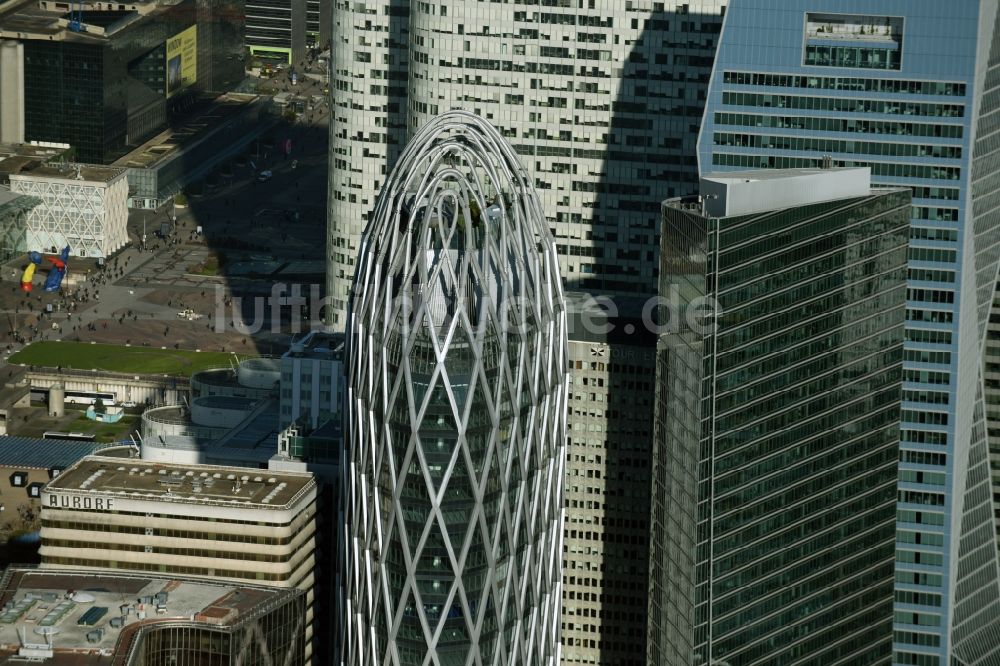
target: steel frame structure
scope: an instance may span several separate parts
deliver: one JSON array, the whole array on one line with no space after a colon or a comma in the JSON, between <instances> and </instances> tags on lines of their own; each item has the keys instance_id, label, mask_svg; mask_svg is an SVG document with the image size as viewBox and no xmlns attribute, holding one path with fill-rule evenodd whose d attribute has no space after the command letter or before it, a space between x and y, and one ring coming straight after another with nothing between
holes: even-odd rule
<instances>
[{"instance_id":1,"label":"steel frame structure","mask_svg":"<svg viewBox=\"0 0 1000 666\"><path fill-rule=\"evenodd\" d=\"M39 198L42 203L29 212L27 218L27 246L29 250L47 252L70 245L72 256L107 257L127 244L128 186L124 168L119 175L108 181L75 180L71 172L62 178L19 174L11 177L11 191Z\"/></svg>"},{"instance_id":2,"label":"steel frame structure","mask_svg":"<svg viewBox=\"0 0 1000 666\"><path fill-rule=\"evenodd\" d=\"M530 178L511 147L489 123L468 112L452 111L433 119L414 136L387 180L362 241L348 320L348 439L342 464L341 507L346 524L342 556L342 663L367 666L556 665L559 661L567 372L567 320L555 246Z\"/></svg>"}]
</instances>

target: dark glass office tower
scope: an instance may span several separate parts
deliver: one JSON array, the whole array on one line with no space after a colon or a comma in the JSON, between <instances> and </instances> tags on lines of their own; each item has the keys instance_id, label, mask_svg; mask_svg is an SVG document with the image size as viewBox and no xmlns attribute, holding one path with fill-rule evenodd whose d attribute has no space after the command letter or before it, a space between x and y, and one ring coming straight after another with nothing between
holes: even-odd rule
<instances>
[{"instance_id":1,"label":"dark glass office tower","mask_svg":"<svg viewBox=\"0 0 1000 666\"><path fill-rule=\"evenodd\" d=\"M25 140L70 143L79 161L108 164L164 128L171 118L191 107L200 92L226 92L243 79L242 6L231 0L182 0L172 3L158 2L127 9L97 9L88 5L80 18L85 28L79 33L66 28L64 10L42 11L28 18L15 9L0 18L0 34L15 34L23 44Z\"/></svg>"},{"instance_id":2,"label":"dark glass office tower","mask_svg":"<svg viewBox=\"0 0 1000 666\"><path fill-rule=\"evenodd\" d=\"M663 210L661 294L665 304L658 367L656 443L653 448L652 575L649 664L699 664L888 664L892 647L896 483L901 397L907 234L911 195L907 189L872 189L867 168L719 173L702 178L701 196L666 201Z\"/></svg>"},{"instance_id":3,"label":"dark glass office tower","mask_svg":"<svg viewBox=\"0 0 1000 666\"><path fill-rule=\"evenodd\" d=\"M315 12L310 11L312 7L307 6L307 0L256 0L246 5L246 46L255 58L295 65L304 57L307 40L307 19L314 15L317 31L319 7L315 7Z\"/></svg>"},{"instance_id":4,"label":"dark glass office tower","mask_svg":"<svg viewBox=\"0 0 1000 666\"><path fill-rule=\"evenodd\" d=\"M998 506L991 503L987 431L1000 464L1000 386L988 326L1000 312L991 312L1000 261L1000 144L997 140L1000 91L1000 6L996 1L884 0L739 0L729 4L709 90L699 144L699 162L702 170L813 167L827 155L835 166L869 166L876 184L911 187L913 195L909 265L897 539L896 664L930 665L1000 663L1000 565L992 522Z\"/></svg>"}]
</instances>

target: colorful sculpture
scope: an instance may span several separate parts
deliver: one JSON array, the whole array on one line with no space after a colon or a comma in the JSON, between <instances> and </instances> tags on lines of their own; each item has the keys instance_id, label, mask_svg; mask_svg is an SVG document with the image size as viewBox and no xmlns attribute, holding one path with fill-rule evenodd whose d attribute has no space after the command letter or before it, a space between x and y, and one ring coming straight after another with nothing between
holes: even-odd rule
<instances>
[{"instance_id":1,"label":"colorful sculpture","mask_svg":"<svg viewBox=\"0 0 1000 666\"><path fill-rule=\"evenodd\" d=\"M41 264L42 256L39 252L29 252L29 263L22 275L21 282L21 290L27 293L31 292L33 288L32 282L37 266Z\"/></svg>"},{"instance_id":2,"label":"colorful sculpture","mask_svg":"<svg viewBox=\"0 0 1000 666\"><path fill-rule=\"evenodd\" d=\"M50 271L44 285L45 292L55 292L59 290L66 273L70 247L66 246L62 251L59 258L48 257L49 261L52 263L53 267Z\"/></svg>"}]
</instances>

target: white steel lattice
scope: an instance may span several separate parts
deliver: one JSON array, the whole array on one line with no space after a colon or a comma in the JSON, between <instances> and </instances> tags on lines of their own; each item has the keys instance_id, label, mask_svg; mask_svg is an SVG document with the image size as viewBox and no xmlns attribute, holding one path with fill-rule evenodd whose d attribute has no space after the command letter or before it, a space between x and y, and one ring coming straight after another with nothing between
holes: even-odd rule
<instances>
[{"instance_id":1,"label":"white steel lattice","mask_svg":"<svg viewBox=\"0 0 1000 666\"><path fill-rule=\"evenodd\" d=\"M62 179L28 174L11 176L11 190L38 198L42 202L27 215L27 249L48 252L70 245L72 256L107 257L127 243L128 187L124 168L120 173L108 181L74 180L71 174Z\"/></svg>"},{"instance_id":2,"label":"white steel lattice","mask_svg":"<svg viewBox=\"0 0 1000 666\"><path fill-rule=\"evenodd\" d=\"M492 126L473 114L454 110L427 123L408 145L385 185L363 239L349 318L349 435L342 486L347 536L343 562L344 622L342 641L344 663L362 665L556 665L559 661L567 351L566 313L555 248L536 194L513 149Z\"/></svg>"}]
</instances>

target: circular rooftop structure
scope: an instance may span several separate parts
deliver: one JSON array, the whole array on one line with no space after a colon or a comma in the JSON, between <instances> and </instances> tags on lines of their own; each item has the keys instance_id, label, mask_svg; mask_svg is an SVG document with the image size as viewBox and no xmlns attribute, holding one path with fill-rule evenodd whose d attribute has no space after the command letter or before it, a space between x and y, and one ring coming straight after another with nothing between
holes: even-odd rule
<instances>
[{"instance_id":1,"label":"circular rooftop structure","mask_svg":"<svg viewBox=\"0 0 1000 666\"><path fill-rule=\"evenodd\" d=\"M217 396L202 396L194 399L191 404L190 420L194 425L228 429L235 427L247 417L253 410L258 401L254 398L216 395Z\"/></svg>"},{"instance_id":2,"label":"circular rooftop structure","mask_svg":"<svg viewBox=\"0 0 1000 666\"><path fill-rule=\"evenodd\" d=\"M273 389L280 380L281 368L281 358L261 358L252 358L241 362L237 374L238 381L241 386L259 389Z\"/></svg>"},{"instance_id":3,"label":"circular rooftop structure","mask_svg":"<svg viewBox=\"0 0 1000 666\"><path fill-rule=\"evenodd\" d=\"M265 358L261 357L243 360L236 369L229 367L207 369L194 373L191 377L191 389L194 396L205 396L210 395L244 397L259 399L269 397L275 393L280 379L281 358Z\"/></svg>"},{"instance_id":4,"label":"circular rooftop structure","mask_svg":"<svg viewBox=\"0 0 1000 666\"><path fill-rule=\"evenodd\" d=\"M228 431L229 427L205 425L197 422L192 418L193 412L183 405L171 405L148 409L142 415L142 435L143 439L167 436L181 436L192 437L199 440L208 440L220 437Z\"/></svg>"}]
</instances>

